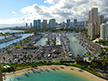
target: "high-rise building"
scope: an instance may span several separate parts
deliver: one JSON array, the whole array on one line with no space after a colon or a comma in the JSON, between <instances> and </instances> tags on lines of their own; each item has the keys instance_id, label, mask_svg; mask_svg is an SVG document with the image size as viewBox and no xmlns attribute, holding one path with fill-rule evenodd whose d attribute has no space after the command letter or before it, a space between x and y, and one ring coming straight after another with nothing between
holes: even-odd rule
<instances>
[{"instance_id":1,"label":"high-rise building","mask_svg":"<svg viewBox=\"0 0 108 81\"><path fill-rule=\"evenodd\" d=\"M40 28L43 28L43 22L40 23Z\"/></svg>"},{"instance_id":2,"label":"high-rise building","mask_svg":"<svg viewBox=\"0 0 108 81\"><path fill-rule=\"evenodd\" d=\"M70 26L70 19L67 19L67 26Z\"/></svg>"},{"instance_id":3,"label":"high-rise building","mask_svg":"<svg viewBox=\"0 0 108 81\"><path fill-rule=\"evenodd\" d=\"M72 26L77 27L77 19L74 19L74 25Z\"/></svg>"},{"instance_id":4,"label":"high-rise building","mask_svg":"<svg viewBox=\"0 0 108 81\"><path fill-rule=\"evenodd\" d=\"M30 23L30 27L32 28L32 23Z\"/></svg>"},{"instance_id":5,"label":"high-rise building","mask_svg":"<svg viewBox=\"0 0 108 81\"><path fill-rule=\"evenodd\" d=\"M33 20L33 27L36 28L37 28L37 20Z\"/></svg>"},{"instance_id":6,"label":"high-rise building","mask_svg":"<svg viewBox=\"0 0 108 81\"><path fill-rule=\"evenodd\" d=\"M108 23L104 24L106 23L104 23L100 25L100 39L102 39L104 41L108 41Z\"/></svg>"},{"instance_id":7,"label":"high-rise building","mask_svg":"<svg viewBox=\"0 0 108 81\"><path fill-rule=\"evenodd\" d=\"M37 28L41 28L40 27L41 20L37 20Z\"/></svg>"},{"instance_id":8,"label":"high-rise building","mask_svg":"<svg viewBox=\"0 0 108 81\"><path fill-rule=\"evenodd\" d=\"M55 28L56 26L56 20L54 19L50 19L49 24L50 29L51 28Z\"/></svg>"},{"instance_id":9,"label":"high-rise building","mask_svg":"<svg viewBox=\"0 0 108 81\"><path fill-rule=\"evenodd\" d=\"M90 12L89 10L89 21L88 19L90 25L91 22L92 23L98 23L98 8L92 8Z\"/></svg>"},{"instance_id":10,"label":"high-rise building","mask_svg":"<svg viewBox=\"0 0 108 81\"><path fill-rule=\"evenodd\" d=\"M98 23L98 8L92 8L91 11L91 23Z\"/></svg>"},{"instance_id":11,"label":"high-rise building","mask_svg":"<svg viewBox=\"0 0 108 81\"><path fill-rule=\"evenodd\" d=\"M28 23L26 23L26 27L28 27Z\"/></svg>"},{"instance_id":12,"label":"high-rise building","mask_svg":"<svg viewBox=\"0 0 108 81\"><path fill-rule=\"evenodd\" d=\"M90 25L91 21L91 11L89 11L89 15L88 19L89 17L88 22Z\"/></svg>"},{"instance_id":13,"label":"high-rise building","mask_svg":"<svg viewBox=\"0 0 108 81\"><path fill-rule=\"evenodd\" d=\"M89 35L91 39L95 39L94 38L95 35L99 35L99 31L98 18L98 8L92 8L90 12L89 10L89 16L88 23L89 21L88 28L88 35ZM91 27L93 28L90 28ZM92 29L93 29L93 30L92 31ZM94 35L94 36L93 37L93 35Z\"/></svg>"},{"instance_id":14,"label":"high-rise building","mask_svg":"<svg viewBox=\"0 0 108 81\"><path fill-rule=\"evenodd\" d=\"M77 24L77 19L74 19L74 24Z\"/></svg>"},{"instance_id":15,"label":"high-rise building","mask_svg":"<svg viewBox=\"0 0 108 81\"><path fill-rule=\"evenodd\" d=\"M98 32L100 32L100 26L103 22L104 24L104 15L100 15L99 17L98 15Z\"/></svg>"},{"instance_id":16,"label":"high-rise building","mask_svg":"<svg viewBox=\"0 0 108 81\"><path fill-rule=\"evenodd\" d=\"M92 24L88 24L88 35L89 35L91 40L94 39L95 33L95 27L94 23L90 23Z\"/></svg>"},{"instance_id":17,"label":"high-rise building","mask_svg":"<svg viewBox=\"0 0 108 81\"><path fill-rule=\"evenodd\" d=\"M84 23L84 27L87 27L88 25L88 21L85 21Z\"/></svg>"},{"instance_id":18,"label":"high-rise building","mask_svg":"<svg viewBox=\"0 0 108 81\"><path fill-rule=\"evenodd\" d=\"M3 81L2 75L1 64L0 65L0 81Z\"/></svg>"},{"instance_id":19,"label":"high-rise building","mask_svg":"<svg viewBox=\"0 0 108 81\"><path fill-rule=\"evenodd\" d=\"M72 24L74 23L70 22L70 26L72 26Z\"/></svg>"},{"instance_id":20,"label":"high-rise building","mask_svg":"<svg viewBox=\"0 0 108 81\"><path fill-rule=\"evenodd\" d=\"M43 20L43 24L42 28L47 28L47 20Z\"/></svg>"}]
</instances>

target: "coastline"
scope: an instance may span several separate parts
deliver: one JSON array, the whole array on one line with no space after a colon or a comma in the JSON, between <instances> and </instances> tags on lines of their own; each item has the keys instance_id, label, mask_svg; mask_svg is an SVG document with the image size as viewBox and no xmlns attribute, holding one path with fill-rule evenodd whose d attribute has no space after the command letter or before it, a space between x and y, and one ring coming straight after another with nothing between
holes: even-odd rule
<instances>
[{"instance_id":1,"label":"coastline","mask_svg":"<svg viewBox=\"0 0 108 81\"><path fill-rule=\"evenodd\" d=\"M74 67L70 66L58 65L52 65L48 66L39 66L36 68L30 68L18 71L9 73L2 73L6 75L4 76L9 76L16 75L30 71L28 72L31 72L33 70L37 70L37 71L41 69L42 70L47 70L45 69L51 70L51 68L55 69L59 69L62 70L67 71L78 74L85 77L86 75L86 77L95 81L108 81L106 80L105 80L94 75L86 71L79 68Z\"/></svg>"}]
</instances>

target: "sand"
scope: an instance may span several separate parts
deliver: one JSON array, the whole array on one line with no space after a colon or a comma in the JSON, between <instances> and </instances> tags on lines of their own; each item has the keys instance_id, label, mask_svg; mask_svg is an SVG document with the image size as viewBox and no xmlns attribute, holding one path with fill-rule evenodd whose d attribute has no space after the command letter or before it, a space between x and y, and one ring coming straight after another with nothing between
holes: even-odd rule
<instances>
[{"instance_id":1,"label":"sand","mask_svg":"<svg viewBox=\"0 0 108 81\"><path fill-rule=\"evenodd\" d=\"M95 81L108 81L106 80L105 80L94 75L84 70L74 67L70 66L58 65L53 65L49 66L40 66L36 68L30 68L18 71L9 73L5 73L5 76L16 75L22 73L26 73L28 71L37 70L41 70L39 69L44 70L48 69L48 70L52 69L52 68L56 70L56 69L63 70L71 72L78 74L80 74L80 75L85 77L85 76Z\"/></svg>"}]
</instances>

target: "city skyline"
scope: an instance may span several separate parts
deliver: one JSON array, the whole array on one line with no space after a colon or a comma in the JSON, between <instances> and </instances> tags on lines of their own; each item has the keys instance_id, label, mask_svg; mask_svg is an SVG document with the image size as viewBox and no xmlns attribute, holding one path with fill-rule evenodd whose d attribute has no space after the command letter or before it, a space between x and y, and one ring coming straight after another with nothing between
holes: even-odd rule
<instances>
[{"instance_id":1,"label":"city skyline","mask_svg":"<svg viewBox=\"0 0 108 81\"><path fill-rule=\"evenodd\" d=\"M0 27L5 27L14 25L12 24L17 25L25 25L25 23L33 23L33 20L44 19L48 20L48 21L53 18L57 20L57 22L60 22L65 21L66 23L66 19L71 19L73 21L74 19L78 19L80 21L84 21L88 20L88 12L91 8L95 7L98 8L99 14L104 15L105 19L106 18L108 17L107 11L108 13L107 4L108 1L104 0L103 1L99 0L100 1L90 0L79 0L81 1L75 0L58 0L60 1L56 0L42 0L38 1L34 0L31 1L27 0L21 0L17 1L11 0L10 1L6 0L1 2L1 6L2 6L4 7L0 7L2 8L0 9L2 13L1 12L0 19ZM4 6L5 4L7 6ZM12 25L9 25L10 23ZM17 4L18 2L19 4ZM20 6L18 5L20 4ZM8 16L7 14L8 12ZM7 23L8 25L6 25Z\"/></svg>"}]
</instances>

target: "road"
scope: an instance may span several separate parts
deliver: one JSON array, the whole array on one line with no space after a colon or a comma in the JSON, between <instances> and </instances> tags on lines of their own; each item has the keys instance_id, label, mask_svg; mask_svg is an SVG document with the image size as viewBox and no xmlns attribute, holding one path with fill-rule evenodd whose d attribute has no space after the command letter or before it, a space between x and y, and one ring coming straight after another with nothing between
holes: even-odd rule
<instances>
[{"instance_id":1,"label":"road","mask_svg":"<svg viewBox=\"0 0 108 81\"><path fill-rule=\"evenodd\" d=\"M90 41L84 37L80 35L79 34L80 38L84 38L82 39L87 42L91 45L94 46L94 47L96 50L94 54L96 57L99 51L100 48L101 50L101 46L97 45L99 44L94 43L91 41Z\"/></svg>"}]
</instances>

